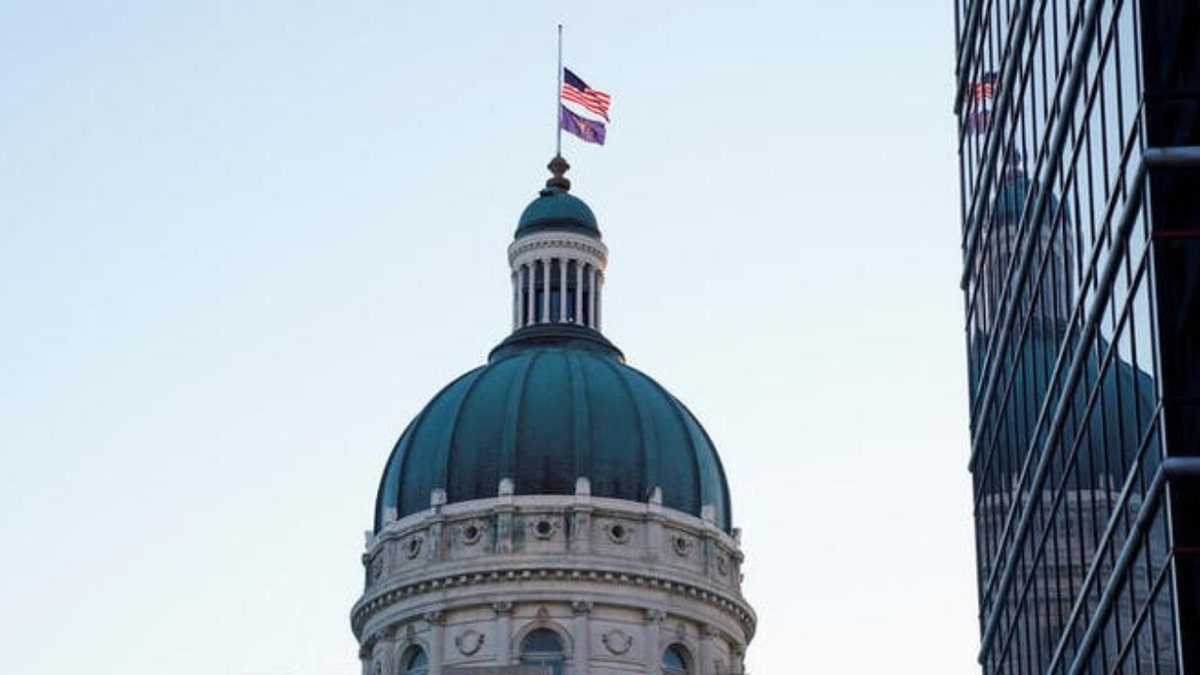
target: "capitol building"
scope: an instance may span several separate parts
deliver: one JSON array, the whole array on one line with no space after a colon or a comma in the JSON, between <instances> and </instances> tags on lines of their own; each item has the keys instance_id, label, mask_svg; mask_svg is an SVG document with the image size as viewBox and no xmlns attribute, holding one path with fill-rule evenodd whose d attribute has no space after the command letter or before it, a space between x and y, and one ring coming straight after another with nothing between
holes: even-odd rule
<instances>
[{"instance_id":1,"label":"capitol building","mask_svg":"<svg viewBox=\"0 0 1200 675\"><path fill-rule=\"evenodd\" d=\"M621 674L730 675L743 673L745 651L755 632L755 614L741 592L743 557L731 514L730 493L718 453L696 417L659 383L627 364L621 351L602 334L603 292L608 252L592 209L570 192L566 161L556 156L549 166L553 176L520 216L508 253L512 291L512 333L489 352L486 363L448 383L408 424L384 465L363 560L364 588L350 615L364 675L616 675Z\"/></svg>"}]
</instances>

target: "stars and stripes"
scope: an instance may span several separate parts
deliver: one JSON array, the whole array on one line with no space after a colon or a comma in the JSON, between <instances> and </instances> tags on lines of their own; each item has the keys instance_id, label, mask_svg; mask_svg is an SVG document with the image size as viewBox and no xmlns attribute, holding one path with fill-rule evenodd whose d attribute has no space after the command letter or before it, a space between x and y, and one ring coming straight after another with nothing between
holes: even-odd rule
<instances>
[{"instance_id":1,"label":"stars and stripes","mask_svg":"<svg viewBox=\"0 0 1200 675\"><path fill-rule=\"evenodd\" d=\"M590 88L584 81L567 68L564 67L561 95L562 100L577 104L608 121L609 117L608 113L611 100L611 96L604 92Z\"/></svg>"},{"instance_id":2,"label":"stars and stripes","mask_svg":"<svg viewBox=\"0 0 1200 675\"><path fill-rule=\"evenodd\" d=\"M994 98L996 93L998 76L996 72L989 72L983 74L980 80L971 85L971 94L976 102Z\"/></svg>"},{"instance_id":3,"label":"stars and stripes","mask_svg":"<svg viewBox=\"0 0 1200 675\"><path fill-rule=\"evenodd\" d=\"M992 112L988 103L996 97L998 86L998 73L991 71L982 74L979 80L968 84L964 96L964 132L978 136L987 132L991 122Z\"/></svg>"},{"instance_id":4,"label":"stars and stripes","mask_svg":"<svg viewBox=\"0 0 1200 675\"><path fill-rule=\"evenodd\" d=\"M565 103L578 105L590 113L602 117L605 122L609 120L609 107L612 99L607 93L590 88L584 81L567 68L563 67L560 101L559 129L564 130L587 142L603 145L606 137L606 128L604 122L586 117L568 108Z\"/></svg>"}]
</instances>

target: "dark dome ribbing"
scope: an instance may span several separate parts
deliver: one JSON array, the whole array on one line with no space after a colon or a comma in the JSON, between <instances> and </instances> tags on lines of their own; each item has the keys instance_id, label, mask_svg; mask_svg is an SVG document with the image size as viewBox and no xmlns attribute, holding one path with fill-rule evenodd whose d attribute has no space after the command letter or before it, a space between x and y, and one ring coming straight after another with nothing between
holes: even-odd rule
<instances>
[{"instance_id":1,"label":"dark dome ribbing","mask_svg":"<svg viewBox=\"0 0 1200 675\"><path fill-rule=\"evenodd\" d=\"M594 496L645 502L656 485L662 488L663 505L700 517L702 505L713 505L718 527L730 531L728 489L721 464L710 439L687 408L652 379L621 362L615 350L582 347L566 339L556 343L544 335L526 342L511 339L495 351L491 362L460 377L437 394L400 437L387 464L377 498L375 528L380 529L390 508L400 517L430 508L430 490L444 488L449 503L496 496L500 479L512 478L517 495L573 494L577 477L587 476Z\"/></svg>"}]
</instances>

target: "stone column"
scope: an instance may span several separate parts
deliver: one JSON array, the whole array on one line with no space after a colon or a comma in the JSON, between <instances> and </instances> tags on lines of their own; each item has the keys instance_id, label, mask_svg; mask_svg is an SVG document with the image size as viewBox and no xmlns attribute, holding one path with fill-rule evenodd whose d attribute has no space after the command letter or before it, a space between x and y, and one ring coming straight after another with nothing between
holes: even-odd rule
<instances>
[{"instance_id":1,"label":"stone column","mask_svg":"<svg viewBox=\"0 0 1200 675\"><path fill-rule=\"evenodd\" d=\"M430 625L431 632L429 662L429 675L441 675L445 653L445 618L443 613L438 611L424 613L423 619Z\"/></svg>"},{"instance_id":2,"label":"stone column","mask_svg":"<svg viewBox=\"0 0 1200 675\"><path fill-rule=\"evenodd\" d=\"M493 603L492 607L496 615L495 624L496 664L502 666L506 666L512 664L512 617L513 603L505 601Z\"/></svg>"},{"instance_id":3,"label":"stone column","mask_svg":"<svg viewBox=\"0 0 1200 675\"><path fill-rule=\"evenodd\" d=\"M540 260L542 264L543 290L542 306L541 323L550 323L551 319L550 314L551 300L551 270L550 259L544 258Z\"/></svg>"},{"instance_id":4,"label":"stone column","mask_svg":"<svg viewBox=\"0 0 1200 675\"><path fill-rule=\"evenodd\" d=\"M590 673L590 657L591 653L590 636L590 612L592 608L592 603L587 601L575 601L571 603L574 616L573 626L574 640L574 673Z\"/></svg>"},{"instance_id":5,"label":"stone column","mask_svg":"<svg viewBox=\"0 0 1200 675\"><path fill-rule=\"evenodd\" d=\"M566 321L568 303L567 298L568 291L567 278L568 259L562 258L560 261L560 269L559 310L559 314L556 319L560 324Z\"/></svg>"},{"instance_id":6,"label":"stone column","mask_svg":"<svg viewBox=\"0 0 1200 675\"><path fill-rule=\"evenodd\" d=\"M737 644L739 645L731 645L731 653L730 655L732 672L740 675L744 675L745 671L745 666L744 662L745 654L745 645Z\"/></svg>"},{"instance_id":7,"label":"stone column","mask_svg":"<svg viewBox=\"0 0 1200 675\"><path fill-rule=\"evenodd\" d=\"M361 664L361 669L362 675L372 675L373 651L369 643L365 643L360 646L358 654Z\"/></svg>"},{"instance_id":8,"label":"stone column","mask_svg":"<svg viewBox=\"0 0 1200 675\"><path fill-rule=\"evenodd\" d=\"M651 561L659 561L663 554L665 543L663 520L662 491L660 486L655 486L652 490L647 506L646 537L646 558Z\"/></svg>"},{"instance_id":9,"label":"stone column","mask_svg":"<svg viewBox=\"0 0 1200 675\"><path fill-rule=\"evenodd\" d=\"M590 326L598 329L596 310L597 306L597 289L596 284L597 270L593 265L590 270L589 291L589 312Z\"/></svg>"},{"instance_id":10,"label":"stone column","mask_svg":"<svg viewBox=\"0 0 1200 675\"><path fill-rule=\"evenodd\" d=\"M494 509L496 516L496 538L494 552L500 554L508 554L513 552L513 525L515 508L514 501L514 485L512 480L508 478L501 478L498 487L498 502Z\"/></svg>"},{"instance_id":11,"label":"stone column","mask_svg":"<svg viewBox=\"0 0 1200 675\"><path fill-rule=\"evenodd\" d=\"M582 296L583 280L583 272L584 264L581 260L576 262L576 279L575 302L575 323L582 326L583 318Z\"/></svg>"},{"instance_id":12,"label":"stone column","mask_svg":"<svg viewBox=\"0 0 1200 675\"><path fill-rule=\"evenodd\" d=\"M604 275L602 271L597 270L596 283L596 288L593 290L596 297L594 322L597 330L602 330L602 325L603 300L602 293L602 288L604 284Z\"/></svg>"},{"instance_id":13,"label":"stone column","mask_svg":"<svg viewBox=\"0 0 1200 675\"><path fill-rule=\"evenodd\" d=\"M535 290L534 277L535 268L532 262L524 266L526 284L524 301L525 305L525 314L522 325L527 326L532 323L534 307Z\"/></svg>"},{"instance_id":14,"label":"stone column","mask_svg":"<svg viewBox=\"0 0 1200 675\"><path fill-rule=\"evenodd\" d=\"M661 660L660 649L660 642L661 628L666 616L664 611L655 609L647 609L646 614L646 621L644 635L644 659L646 675L657 675L659 671L659 664Z\"/></svg>"},{"instance_id":15,"label":"stone column","mask_svg":"<svg viewBox=\"0 0 1200 675\"><path fill-rule=\"evenodd\" d=\"M512 327L514 331L520 327L519 318L521 304L520 297L520 286L519 269L512 272L513 298L513 308Z\"/></svg>"},{"instance_id":16,"label":"stone column","mask_svg":"<svg viewBox=\"0 0 1200 675\"><path fill-rule=\"evenodd\" d=\"M714 626L710 624L703 624L700 630L700 638L696 660L696 672L706 674L710 672L715 672L715 661L713 653L713 643L719 634L719 630Z\"/></svg>"},{"instance_id":17,"label":"stone column","mask_svg":"<svg viewBox=\"0 0 1200 675\"><path fill-rule=\"evenodd\" d=\"M383 674L397 672L398 667L397 662L398 656L396 652L397 641L396 626L392 625L384 630L376 646L376 653L382 653L381 665Z\"/></svg>"},{"instance_id":18,"label":"stone column","mask_svg":"<svg viewBox=\"0 0 1200 675\"><path fill-rule=\"evenodd\" d=\"M569 550L577 554L589 554L591 549L591 518L593 510L590 500L590 480L585 477L577 477L575 491L575 502L571 509L570 516L572 523L569 544Z\"/></svg>"}]
</instances>

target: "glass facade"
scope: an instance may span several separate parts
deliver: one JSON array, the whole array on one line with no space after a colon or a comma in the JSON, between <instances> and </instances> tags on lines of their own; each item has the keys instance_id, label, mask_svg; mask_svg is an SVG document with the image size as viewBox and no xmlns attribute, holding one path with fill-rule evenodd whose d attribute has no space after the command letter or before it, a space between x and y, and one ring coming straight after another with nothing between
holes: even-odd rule
<instances>
[{"instance_id":1,"label":"glass facade","mask_svg":"<svg viewBox=\"0 0 1200 675\"><path fill-rule=\"evenodd\" d=\"M955 0L963 271L969 379L971 448L981 641L979 659L985 674L1088 673L1200 674L1200 3L1195 0Z\"/></svg>"}]
</instances>

